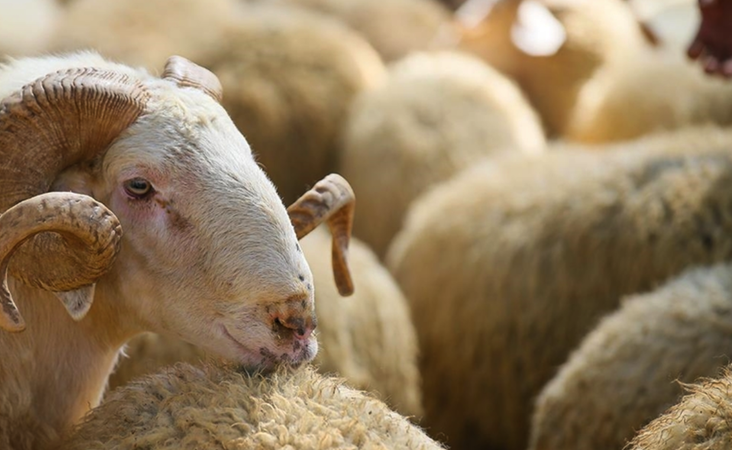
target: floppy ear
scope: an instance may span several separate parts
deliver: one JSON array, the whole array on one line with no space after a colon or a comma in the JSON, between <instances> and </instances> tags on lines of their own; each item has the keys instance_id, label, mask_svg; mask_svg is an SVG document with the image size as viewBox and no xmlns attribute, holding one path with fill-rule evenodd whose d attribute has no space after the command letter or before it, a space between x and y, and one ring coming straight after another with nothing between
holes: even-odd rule
<instances>
[{"instance_id":1,"label":"floppy ear","mask_svg":"<svg viewBox=\"0 0 732 450\"><path fill-rule=\"evenodd\" d=\"M523 0L518 8L516 20L511 29L511 39L514 46L529 56L540 57L552 56L558 52L566 41L567 36L564 26L545 5L535 0Z\"/></svg>"}]
</instances>

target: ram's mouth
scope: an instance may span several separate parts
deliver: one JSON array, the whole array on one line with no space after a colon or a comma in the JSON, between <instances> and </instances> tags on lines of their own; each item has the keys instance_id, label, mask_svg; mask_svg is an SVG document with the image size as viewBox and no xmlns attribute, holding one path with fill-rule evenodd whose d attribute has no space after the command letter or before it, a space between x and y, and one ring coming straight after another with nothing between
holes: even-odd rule
<instances>
[{"instance_id":1,"label":"ram's mouth","mask_svg":"<svg viewBox=\"0 0 732 450\"><path fill-rule=\"evenodd\" d=\"M255 365L261 368L273 368L280 365L287 365L295 367L314 359L318 349L317 340L313 337L305 341L293 340L291 345L291 349L275 348L271 348L259 345L258 351L243 344L232 335L228 330L226 326L222 325L221 328L223 333L234 345L241 352L242 356L240 362L246 365Z\"/></svg>"}]
</instances>

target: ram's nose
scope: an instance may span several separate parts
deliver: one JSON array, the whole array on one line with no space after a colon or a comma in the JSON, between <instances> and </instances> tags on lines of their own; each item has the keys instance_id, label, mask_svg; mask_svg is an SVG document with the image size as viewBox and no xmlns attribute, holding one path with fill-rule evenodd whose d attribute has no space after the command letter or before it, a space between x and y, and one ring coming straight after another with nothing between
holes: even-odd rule
<instances>
[{"instance_id":1,"label":"ram's nose","mask_svg":"<svg viewBox=\"0 0 732 450\"><path fill-rule=\"evenodd\" d=\"M273 319L273 329L279 336L292 334L296 339L303 340L307 340L311 335L317 324L317 319L314 313L310 312L299 312L301 313L281 314L275 315Z\"/></svg>"},{"instance_id":2,"label":"ram's nose","mask_svg":"<svg viewBox=\"0 0 732 450\"><path fill-rule=\"evenodd\" d=\"M312 314L306 317L298 316L294 316L282 318L275 318L275 327L278 328L278 333L284 332L293 334L291 335L300 340L307 340L311 335L317 324L317 320L314 314Z\"/></svg>"}]
</instances>

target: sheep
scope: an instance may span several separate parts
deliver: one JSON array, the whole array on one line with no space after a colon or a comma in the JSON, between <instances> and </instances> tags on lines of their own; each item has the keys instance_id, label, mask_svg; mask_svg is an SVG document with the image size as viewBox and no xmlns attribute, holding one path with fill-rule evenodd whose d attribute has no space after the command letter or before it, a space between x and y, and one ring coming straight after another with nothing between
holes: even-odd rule
<instances>
[{"instance_id":1,"label":"sheep","mask_svg":"<svg viewBox=\"0 0 732 450\"><path fill-rule=\"evenodd\" d=\"M542 118L549 135L553 137L561 136L564 132L580 88L601 67L611 61L621 60L646 51L650 48L632 11L621 0L525 0L473 0L467 3L456 13L462 27L458 47L479 55L493 66L516 80L525 91ZM475 3L496 3L483 18L486 8L476 8Z\"/></svg>"},{"instance_id":2,"label":"sheep","mask_svg":"<svg viewBox=\"0 0 732 450\"><path fill-rule=\"evenodd\" d=\"M385 79L386 73L383 63L372 47L352 31L334 20L306 11L296 11L291 8L249 5L245 16L224 40L218 57L209 57L209 66L220 78L227 94L224 105L257 154L258 158L286 202L292 201L311 184L337 168L339 150L338 135L345 121L350 104L358 93L379 85Z\"/></svg>"},{"instance_id":3,"label":"sheep","mask_svg":"<svg viewBox=\"0 0 732 450\"><path fill-rule=\"evenodd\" d=\"M417 346L416 335L406 300L393 279L368 247L354 239L349 245L349 262L351 272L358 289L349 301L343 301L333 284L329 257L330 237L325 230L315 230L300 243L313 275L315 289L319 350L313 364L321 373L333 373L345 379L350 387L370 391L401 414L420 417L422 413L420 376L417 367ZM131 341L127 351L129 358L123 360L110 379L110 389L129 383L134 378L157 372L160 368L180 361L194 363L211 358L204 351L184 341L150 334L138 337Z\"/></svg>"},{"instance_id":4,"label":"sheep","mask_svg":"<svg viewBox=\"0 0 732 450\"><path fill-rule=\"evenodd\" d=\"M321 376L308 366L296 371L280 370L271 375L249 374L233 366L207 366L199 368L181 363L160 373L141 379L117 391L103 404L92 411L69 439L60 446L58 450L129 449L147 448L164 449L265 449L288 448L325 450L346 448L385 449L438 449L443 448L403 417L391 411L380 401L343 385L342 380Z\"/></svg>"},{"instance_id":5,"label":"sheep","mask_svg":"<svg viewBox=\"0 0 732 450\"><path fill-rule=\"evenodd\" d=\"M11 55L16 57L40 53L46 49L54 29L58 25L60 14L60 7L56 4L56 0L25 0L21 2L14 0L0 0L0 61Z\"/></svg>"},{"instance_id":6,"label":"sheep","mask_svg":"<svg viewBox=\"0 0 732 450\"><path fill-rule=\"evenodd\" d=\"M625 299L620 310L607 317L591 332L538 397L533 416L529 449L533 450L570 449L620 450L637 431L676 402L682 393L677 381L692 382L700 377L717 376L732 356L732 264L692 268L653 292Z\"/></svg>"},{"instance_id":7,"label":"sheep","mask_svg":"<svg viewBox=\"0 0 732 450\"><path fill-rule=\"evenodd\" d=\"M172 54L177 54L205 65L207 56L216 52L230 25L236 20L238 9L237 0L108 0L101 2L94 0L75 0L65 6L63 16L53 36L52 51L73 51L81 49L93 48L112 59L133 66L142 66L150 70L156 70L160 62Z\"/></svg>"},{"instance_id":8,"label":"sheep","mask_svg":"<svg viewBox=\"0 0 732 450\"><path fill-rule=\"evenodd\" d=\"M540 122L516 85L475 57L452 52L416 53L393 65L387 82L379 88L362 93L355 101L343 134L343 151L339 168L359 194L359 209L363 212L355 218L354 233L369 244L381 258L384 254L390 241L400 228L404 212L411 201L427 188L445 179L478 159L505 149L511 149L533 154L541 151L546 144Z\"/></svg>"},{"instance_id":9,"label":"sheep","mask_svg":"<svg viewBox=\"0 0 732 450\"><path fill-rule=\"evenodd\" d=\"M434 0L279 0L281 3L302 6L330 15L341 20L360 33L372 45L386 62L396 61L416 51L424 51L434 47L436 38L443 32L452 31L451 16L450 11L440 3Z\"/></svg>"},{"instance_id":10,"label":"sheep","mask_svg":"<svg viewBox=\"0 0 732 450\"><path fill-rule=\"evenodd\" d=\"M569 140L586 143L599 143L632 139L650 133L690 126L710 124L728 125L732 123L732 86L721 80L709 77L686 61L656 56L636 59L616 64L610 64L598 72L596 76L582 88L565 136Z\"/></svg>"},{"instance_id":11,"label":"sheep","mask_svg":"<svg viewBox=\"0 0 732 450\"><path fill-rule=\"evenodd\" d=\"M456 448L492 447L508 449L526 448L532 400L602 315L615 309L621 296L643 291L693 265L717 263L732 256L728 207L732 194L726 183L732 182L732 131L701 129L654 137L597 151L557 150L536 158L514 156L497 159L469 169L418 198L410 208L404 225L387 252L386 262L409 301L420 345L425 425L448 438L447 444Z\"/></svg>"},{"instance_id":12,"label":"sheep","mask_svg":"<svg viewBox=\"0 0 732 450\"><path fill-rule=\"evenodd\" d=\"M312 360L317 351L311 272L296 240L326 218L334 235L334 269L340 293L353 290L345 258L353 211L353 192L342 177L329 176L286 210L274 188L252 156L247 143L219 104L221 85L212 73L179 56L169 57L161 79L87 52L62 56L18 59L0 69L0 212L0 280L0 360L0 448L43 449L54 445L89 408L97 405L122 345L143 330L171 334L244 365L266 368Z\"/></svg>"},{"instance_id":13,"label":"sheep","mask_svg":"<svg viewBox=\"0 0 732 450\"><path fill-rule=\"evenodd\" d=\"M681 401L641 430L628 446L629 450L722 450L732 448L732 431L729 426L732 421L732 408L730 398L732 387L732 369L728 367L719 379L707 379L696 385L686 387L689 392Z\"/></svg>"}]
</instances>

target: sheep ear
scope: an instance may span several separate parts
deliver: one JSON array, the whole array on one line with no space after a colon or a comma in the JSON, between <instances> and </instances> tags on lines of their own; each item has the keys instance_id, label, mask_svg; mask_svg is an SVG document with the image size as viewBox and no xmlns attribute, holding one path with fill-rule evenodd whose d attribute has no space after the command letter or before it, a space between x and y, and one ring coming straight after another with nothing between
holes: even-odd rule
<instances>
[{"instance_id":1,"label":"sheep ear","mask_svg":"<svg viewBox=\"0 0 732 450\"><path fill-rule=\"evenodd\" d=\"M58 292L54 292L55 296L60 300L73 320L78 321L82 319L88 312L93 302L95 289L95 285L91 284L74 290Z\"/></svg>"},{"instance_id":2,"label":"sheep ear","mask_svg":"<svg viewBox=\"0 0 732 450\"><path fill-rule=\"evenodd\" d=\"M537 57L545 57L554 55L559 51L566 41L567 37L564 26L552 13L546 6L535 0L524 0L518 8L516 21L511 30L511 37L513 44L527 55Z\"/></svg>"},{"instance_id":3,"label":"sheep ear","mask_svg":"<svg viewBox=\"0 0 732 450\"><path fill-rule=\"evenodd\" d=\"M162 78L174 81L178 86L185 87L192 87L201 90L220 103L223 96L223 88L218 78L210 71L180 56L172 56L167 60Z\"/></svg>"}]
</instances>

